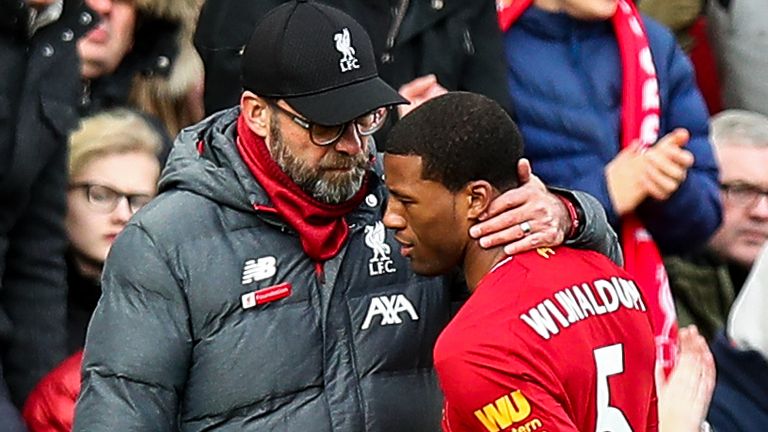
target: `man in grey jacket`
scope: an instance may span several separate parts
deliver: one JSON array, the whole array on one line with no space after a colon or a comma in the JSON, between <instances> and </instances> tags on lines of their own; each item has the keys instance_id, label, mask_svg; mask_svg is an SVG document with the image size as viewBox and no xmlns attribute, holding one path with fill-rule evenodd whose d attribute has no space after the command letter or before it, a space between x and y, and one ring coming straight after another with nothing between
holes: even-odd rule
<instances>
[{"instance_id":1,"label":"man in grey jacket","mask_svg":"<svg viewBox=\"0 0 768 432\"><path fill-rule=\"evenodd\" d=\"M242 78L244 89L238 107L220 112L181 133L160 184L161 195L136 215L113 245L103 275L102 296L93 317L86 342L82 389L76 410L75 431L268 430L359 431L433 431L439 428L441 397L432 366L432 345L467 289L458 277L427 278L412 274L393 236L381 222L386 195L371 136L384 123L388 108L405 101L379 78L371 44L363 28L346 14L315 2L293 1L274 9L259 23L243 55ZM492 228L504 226L491 240L511 242L514 250L561 243L564 238L608 252L616 250L615 239L596 203L583 195L563 191L561 200L533 177L516 194L501 196L496 208L510 210L488 222Z\"/></svg>"}]
</instances>

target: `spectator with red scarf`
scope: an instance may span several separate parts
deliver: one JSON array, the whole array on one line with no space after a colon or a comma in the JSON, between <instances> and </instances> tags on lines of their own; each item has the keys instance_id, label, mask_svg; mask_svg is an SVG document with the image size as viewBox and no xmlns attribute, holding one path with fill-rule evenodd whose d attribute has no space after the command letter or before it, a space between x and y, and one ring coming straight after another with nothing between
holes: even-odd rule
<instances>
[{"instance_id":1,"label":"spectator with red scarf","mask_svg":"<svg viewBox=\"0 0 768 432\"><path fill-rule=\"evenodd\" d=\"M708 137L707 111L694 80L690 64L670 33L653 20L641 16L630 1L622 0L520 0L499 2L499 21L504 32L509 83L517 119L526 143L526 155L542 178L550 184L584 190L598 197L616 228L621 230L627 270L636 277L645 291L653 313L659 360L669 369L673 361L676 327L674 309L665 271L658 253L686 250L705 243L720 223L721 211L717 180L718 171Z\"/></svg>"}]
</instances>

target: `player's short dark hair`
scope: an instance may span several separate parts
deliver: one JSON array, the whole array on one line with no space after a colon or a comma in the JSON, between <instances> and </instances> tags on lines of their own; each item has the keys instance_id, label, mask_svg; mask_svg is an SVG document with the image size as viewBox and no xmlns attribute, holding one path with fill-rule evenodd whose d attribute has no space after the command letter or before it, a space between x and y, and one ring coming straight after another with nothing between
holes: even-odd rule
<instances>
[{"instance_id":1,"label":"player's short dark hair","mask_svg":"<svg viewBox=\"0 0 768 432\"><path fill-rule=\"evenodd\" d=\"M522 137L516 124L499 104L482 95L466 92L450 92L425 103L401 119L390 132L385 151L391 154L420 156L422 160L422 178L439 182L454 193L471 181L486 180L502 192L518 186L517 164L523 153Z\"/></svg>"}]
</instances>

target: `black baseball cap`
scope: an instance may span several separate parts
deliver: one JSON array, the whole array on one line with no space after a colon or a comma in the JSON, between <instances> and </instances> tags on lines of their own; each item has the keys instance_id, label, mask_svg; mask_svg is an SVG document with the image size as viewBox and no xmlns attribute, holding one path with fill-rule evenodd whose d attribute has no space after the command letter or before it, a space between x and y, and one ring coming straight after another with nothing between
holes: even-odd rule
<instances>
[{"instance_id":1,"label":"black baseball cap","mask_svg":"<svg viewBox=\"0 0 768 432\"><path fill-rule=\"evenodd\" d=\"M338 9L312 1L298 0L283 4L269 11L257 25L243 53L241 68L242 86L260 96L276 99L283 99L300 114L313 122L325 125L341 124L381 107L409 103L379 77L372 45L366 31L351 17Z\"/></svg>"}]
</instances>

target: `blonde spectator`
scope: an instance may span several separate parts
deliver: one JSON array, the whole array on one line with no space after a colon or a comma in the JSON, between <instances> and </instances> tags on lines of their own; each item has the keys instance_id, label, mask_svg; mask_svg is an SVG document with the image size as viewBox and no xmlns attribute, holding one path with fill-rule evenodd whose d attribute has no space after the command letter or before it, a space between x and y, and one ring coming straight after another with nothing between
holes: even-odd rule
<instances>
[{"instance_id":1,"label":"blonde spectator","mask_svg":"<svg viewBox=\"0 0 768 432\"><path fill-rule=\"evenodd\" d=\"M71 431L75 400L79 392L81 348L84 344L87 325L100 294L99 278L103 264L114 240L134 213L150 201L156 193L156 185L160 170L158 157L162 148L162 138L140 114L124 109L118 109L101 113L86 119L70 139L68 164L69 184L67 197L68 209L66 219L66 228L70 244L68 263L67 341L70 354L75 353L41 381L28 399L23 413L30 431Z\"/></svg>"},{"instance_id":2,"label":"blonde spectator","mask_svg":"<svg viewBox=\"0 0 768 432\"><path fill-rule=\"evenodd\" d=\"M131 216L155 195L160 166L158 159L162 144L161 137L147 121L136 113L123 109L119 109L98 114L85 120L81 128L74 133L70 139L68 208L66 225L74 261L78 271L84 276L97 279L112 242Z\"/></svg>"}]
</instances>

